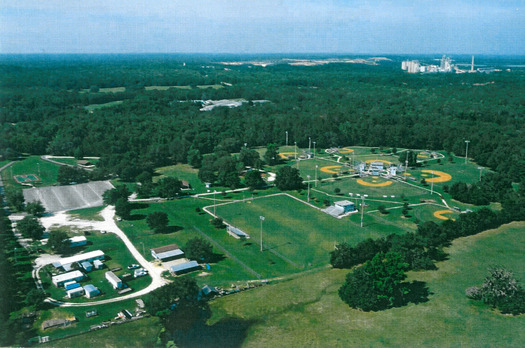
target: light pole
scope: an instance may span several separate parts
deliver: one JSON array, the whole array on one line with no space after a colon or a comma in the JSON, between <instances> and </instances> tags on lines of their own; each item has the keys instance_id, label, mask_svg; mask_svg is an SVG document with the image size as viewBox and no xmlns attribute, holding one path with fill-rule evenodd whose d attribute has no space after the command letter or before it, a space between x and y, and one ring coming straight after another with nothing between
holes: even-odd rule
<instances>
[{"instance_id":1,"label":"light pole","mask_svg":"<svg viewBox=\"0 0 525 348\"><path fill-rule=\"evenodd\" d=\"M307 197L307 202L311 201L310 200L310 175L307 175L307 182L308 186Z\"/></svg>"},{"instance_id":2,"label":"light pole","mask_svg":"<svg viewBox=\"0 0 525 348\"><path fill-rule=\"evenodd\" d=\"M465 162L466 165L468 161L468 145L470 141L469 140L465 140L466 146Z\"/></svg>"},{"instance_id":3,"label":"light pole","mask_svg":"<svg viewBox=\"0 0 525 348\"><path fill-rule=\"evenodd\" d=\"M316 142L315 141L313 142L314 146L313 158L315 158L316 146Z\"/></svg>"},{"instance_id":4,"label":"light pole","mask_svg":"<svg viewBox=\"0 0 525 348\"><path fill-rule=\"evenodd\" d=\"M481 181L482 175L482 173L483 167L478 167L478 168L480 171L479 177L479 181Z\"/></svg>"},{"instance_id":5,"label":"light pole","mask_svg":"<svg viewBox=\"0 0 525 348\"><path fill-rule=\"evenodd\" d=\"M264 216L260 216L260 252L264 251L263 250L263 222L265 219L265 217Z\"/></svg>"},{"instance_id":6,"label":"light pole","mask_svg":"<svg viewBox=\"0 0 525 348\"><path fill-rule=\"evenodd\" d=\"M315 187L317 187L317 177L318 165L316 165L315 169L316 167L315 174Z\"/></svg>"},{"instance_id":7,"label":"light pole","mask_svg":"<svg viewBox=\"0 0 525 348\"><path fill-rule=\"evenodd\" d=\"M216 218L216 192L218 191L214 190L214 215Z\"/></svg>"},{"instance_id":8,"label":"light pole","mask_svg":"<svg viewBox=\"0 0 525 348\"><path fill-rule=\"evenodd\" d=\"M432 175L431 188L431 195L433 194L433 190L434 180L433 181L434 175L434 171L432 171Z\"/></svg>"},{"instance_id":9,"label":"light pole","mask_svg":"<svg viewBox=\"0 0 525 348\"><path fill-rule=\"evenodd\" d=\"M362 202L361 207L362 212L361 213L361 227L363 227L364 210L365 204L365 196L363 195L361 195Z\"/></svg>"},{"instance_id":10,"label":"light pole","mask_svg":"<svg viewBox=\"0 0 525 348\"><path fill-rule=\"evenodd\" d=\"M295 145L294 152L294 157L297 162L297 142L294 142L294 147Z\"/></svg>"},{"instance_id":11,"label":"light pole","mask_svg":"<svg viewBox=\"0 0 525 348\"><path fill-rule=\"evenodd\" d=\"M285 132L286 136L286 146L288 146L288 131Z\"/></svg>"},{"instance_id":12,"label":"light pole","mask_svg":"<svg viewBox=\"0 0 525 348\"><path fill-rule=\"evenodd\" d=\"M311 150L311 137L309 137L309 154Z\"/></svg>"}]
</instances>

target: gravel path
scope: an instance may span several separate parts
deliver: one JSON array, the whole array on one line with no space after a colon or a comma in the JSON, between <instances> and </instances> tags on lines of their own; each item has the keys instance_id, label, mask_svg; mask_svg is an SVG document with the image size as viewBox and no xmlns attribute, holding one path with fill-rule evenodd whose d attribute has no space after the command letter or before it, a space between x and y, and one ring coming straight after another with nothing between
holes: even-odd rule
<instances>
[{"instance_id":1,"label":"gravel path","mask_svg":"<svg viewBox=\"0 0 525 348\"><path fill-rule=\"evenodd\" d=\"M52 216L40 218L44 227L48 228L54 225L68 226L73 226L81 228L90 228L96 230L105 231L116 234L126 246L133 256L142 267L148 271L152 279L151 284L144 289L130 294L115 298L105 300L95 301L87 303L68 303L49 298L45 301L64 307L80 307L98 305L121 301L142 296L164 285L169 282L160 276L165 269L150 262L148 262L136 248L127 236L117 225L114 220L115 211L113 206L108 206L102 210L100 214L104 219L104 221L92 221L76 219L72 219L71 216L63 212L58 213ZM37 260L37 264L41 267L47 263L44 262L54 262L52 257L42 261Z\"/></svg>"}]
</instances>

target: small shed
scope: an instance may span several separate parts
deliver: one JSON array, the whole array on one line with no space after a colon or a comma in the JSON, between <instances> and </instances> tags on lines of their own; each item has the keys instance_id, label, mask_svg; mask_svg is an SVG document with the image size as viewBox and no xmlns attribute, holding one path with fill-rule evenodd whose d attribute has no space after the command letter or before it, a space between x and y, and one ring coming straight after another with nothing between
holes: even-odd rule
<instances>
[{"instance_id":1,"label":"small shed","mask_svg":"<svg viewBox=\"0 0 525 348\"><path fill-rule=\"evenodd\" d=\"M105 273L105 277L108 281L113 287L114 289L118 289L122 287L122 280L118 277L113 273L113 272L109 271Z\"/></svg>"},{"instance_id":2,"label":"small shed","mask_svg":"<svg viewBox=\"0 0 525 348\"><path fill-rule=\"evenodd\" d=\"M93 266L93 264L87 261L81 262L81 266L86 272L90 272L92 270Z\"/></svg>"},{"instance_id":3,"label":"small shed","mask_svg":"<svg viewBox=\"0 0 525 348\"><path fill-rule=\"evenodd\" d=\"M100 294L100 290L98 288L91 284L89 284L84 286L85 295L87 298L91 298L96 296Z\"/></svg>"},{"instance_id":4,"label":"small shed","mask_svg":"<svg viewBox=\"0 0 525 348\"><path fill-rule=\"evenodd\" d=\"M78 297L84 295L84 289L81 287L76 287L78 288L71 289L66 291L66 294L68 298L73 298Z\"/></svg>"},{"instance_id":5,"label":"small shed","mask_svg":"<svg viewBox=\"0 0 525 348\"><path fill-rule=\"evenodd\" d=\"M94 268L98 270L103 268L104 266L103 262L99 260L94 260L93 263Z\"/></svg>"},{"instance_id":6,"label":"small shed","mask_svg":"<svg viewBox=\"0 0 525 348\"><path fill-rule=\"evenodd\" d=\"M72 247L77 247L82 246L87 244L87 240L85 236L75 236L70 238L69 239L69 246Z\"/></svg>"},{"instance_id":7,"label":"small shed","mask_svg":"<svg viewBox=\"0 0 525 348\"><path fill-rule=\"evenodd\" d=\"M335 206L343 208L343 213L351 212L356 210L355 208L355 204L352 202L347 200L344 200L335 202L334 203Z\"/></svg>"},{"instance_id":8,"label":"small shed","mask_svg":"<svg viewBox=\"0 0 525 348\"><path fill-rule=\"evenodd\" d=\"M80 284L75 281L69 281L71 282L67 282L64 284L64 288L67 290L75 289L76 288L80 287Z\"/></svg>"}]
</instances>

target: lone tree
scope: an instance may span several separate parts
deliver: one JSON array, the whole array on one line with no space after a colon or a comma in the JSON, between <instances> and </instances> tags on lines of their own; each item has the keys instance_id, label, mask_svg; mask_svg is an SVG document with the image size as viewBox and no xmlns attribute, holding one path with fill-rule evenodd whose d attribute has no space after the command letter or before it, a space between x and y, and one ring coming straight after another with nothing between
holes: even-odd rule
<instances>
[{"instance_id":1,"label":"lone tree","mask_svg":"<svg viewBox=\"0 0 525 348\"><path fill-rule=\"evenodd\" d=\"M276 175L275 184L281 191L287 190L291 190L300 189L304 188L303 181L299 174L299 170L290 166L280 167Z\"/></svg>"},{"instance_id":2,"label":"lone tree","mask_svg":"<svg viewBox=\"0 0 525 348\"><path fill-rule=\"evenodd\" d=\"M272 143L267 145L267 150L265 154L264 155L264 161L269 165L274 165L278 163L279 163L279 158L278 153L279 149L277 145Z\"/></svg>"},{"instance_id":3,"label":"lone tree","mask_svg":"<svg viewBox=\"0 0 525 348\"><path fill-rule=\"evenodd\" d=\"M147 216L146 221L149 227L156 233L161 233L165 231L166 231L169 220L168 219L168 215L164 212L153 212Z\"/></svg>"},{"instance_id":4,"label":"lone tree","mask_svg":"<svg viewBox=\"0 0 525 348\"><path fill-rule=\"evenodd\" d=\"M70 241L66 232L58 230L55 230L50 233L48 241L48 246L56 253L62 254L68 250L70 245Z\"/></svg>"},{"instance_id":5,"label":"lone tree","mask_svg":"<svg viewBox=\"0 0 525 348\"><path fill-rule=\"evenodd\" d=\"M346 281L339 290L339 295L343 301L353 308L359 308L365 311L376 311L389 308L403 300L403 297L407 292L402 282L406 277L405 272L408 268L408 264L403 262L400 254L392 252L385 254L381 252L374 256L374 258L347 275Z\"/></svg>"},{"instance_id":6,"label":"lone tree","mask_svg":"<svg viewBox=\"0 0 525 348\"><path fill-rule=\"evenodd\" d=\"M40 240L45 230L45 229L40 223L38 219L33 216L29 215L20 220L17 224L17 228L20 233L27 238L31 238L34 240Z\"/></svg>"},{"instance_id":7,"label":"lone tree","mask_svg":"<svg viewBox=\"0 0 525 348\"><path fill-rule=\"evenodd\" d=\"M27 203L26 206L26 210L28 213L38 217L41 217L45 211L45 209L41 202L42 201L36 201Z\"/></svg>"},{"instance_id":8,"label":"lone tree","mask_svg":"<svg viewBox=\"0 0 525 348\"><path fill-rule=\"evenodd\" d=\"M127 186L123 185L121 185L109 190L106 190L103 194L103 200L105 204L111 205L115 205L118 199L122 198L126 200L127 200L130 194L129 190L128 190Z\"/></svg>"},{"instance_id":9,"label":"lone tree","mask_svg":"<svg viewBox=\"0 0 525 348\"><path fill-rule=\"evenodd\" d=\"M128 199L122 198L120 198L116 201L115 206L115 213L119 216L124 219L128 219L130 218L131 206L127 200Z\"/></svg>"},{"instance_id":10,"label":"lone tree","mask_svg":"<svg viewBox=\"0 0 525 348\"><path fill-rule=\"evenodd\" d=\"M245 184L252 190L262 187L265 184L260 172L255 170L250 170L252 171L247 172L245 176Z\"/></svg>"},{"instance_id":11,"label":"lone tree","mask_svg":"<svg viewBox=\"0 0 525 348\"><path fill-rule=\"evenodd\" d=\"M484 282L480 287L474 286L465 290L467 297L476 300L480 300L489 305L502 311L502 313L509 314L518 315L525 312L525 291L512 272L502 267L494 267L489 270L490 274L486 277Z\"/></svg>"},{"instance_id":12,"label":"lone tree","mask_svg":"<svg viewBox=\"0 0 525 348\"><path fill-rule=\"evenodd\" d=\"M197 237L188 241L184 249L185 253L189 259L194 259L203 262L210 262L213 258L214 254L213 253L213 248L210 242L198 237Z\"/></svg>"},{"instance_id":13,"label":"lone tree","mask_svg":"<svg viewBox=\"0 0 525 348\"><path fill-rule=\"evenodd\" d=\"M166 177L158 181L157 186L157 193L159 197L166 198L172 198L177 196L180 192L182 185L181 181L176 178L170 177Z\"/></svg>"}]
</instances>

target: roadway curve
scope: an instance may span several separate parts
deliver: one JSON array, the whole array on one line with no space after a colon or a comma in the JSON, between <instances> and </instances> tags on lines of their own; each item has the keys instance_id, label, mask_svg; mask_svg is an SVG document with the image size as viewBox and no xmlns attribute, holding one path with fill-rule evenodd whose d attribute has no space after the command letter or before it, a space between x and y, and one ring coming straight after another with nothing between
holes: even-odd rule
<instances>
[{"instance_id":1,"label":"roadway curve","mask_svg":"<svg viewBox=\"0 0 525 348\"><path fill-rule=\"evenodd\" d=\"M61 212L49 217L45 217L41 219L43 225L47 228L55 224L76 226L82 228L91 228L95 230L104 230L110 233L116 234L124 243L133 256L142 267L148 271L152 279L151 284L144 289L130 294L115 298L85 303L73 303L60 301L50 298L46 299L46 302L65 307L80 307L98 305L121 301L142 296L168 283L166 279L162 278L162 273L165 269L146 260L140 253L126 235L117 225L114 220L115 212L114 206L108 206L102 210L100 214L104 219L104 221L92 221L75 219L71 220L69 215L65 212ZM46 263L40 265L39 269L45 265Z\"/></svg>"}]
</instances>

